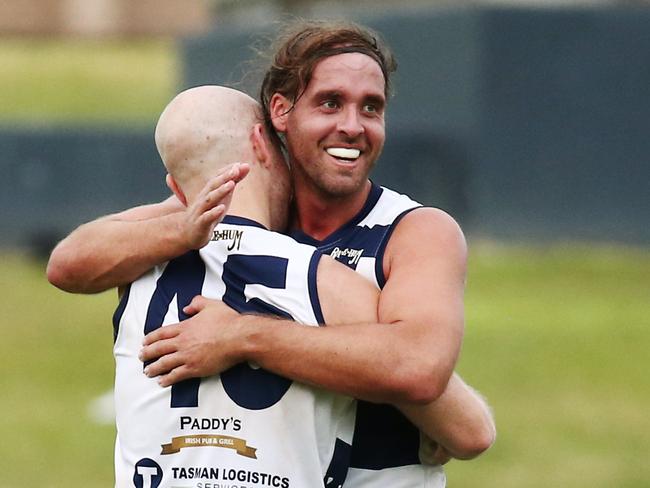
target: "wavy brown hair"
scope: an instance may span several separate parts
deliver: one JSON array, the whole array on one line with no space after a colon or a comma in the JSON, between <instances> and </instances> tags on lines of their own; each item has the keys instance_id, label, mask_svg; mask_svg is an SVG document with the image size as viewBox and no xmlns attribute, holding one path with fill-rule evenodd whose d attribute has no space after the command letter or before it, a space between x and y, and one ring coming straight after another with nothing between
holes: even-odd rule
<instances>
[{"instance_id":1,"label":"wavy brown hair","mask_svg":"<svg viewBox=\"0 0 650 488\"><path fill-rule=\"evenodd\" d=\"M276 134L271 122L269 102L275 93L279 93L296 103L309 83L317 63L324 58L345 53L362 53L374 59L381 68L385 81L385 93L388 98L391 92L390 75L398 68L393 54L377 33L367 28L352 22L326 21L298 21L287 25L280 33L271 47L274 53L270 57L270 64L264 76L260 92L260 102L262 106L264 120L271 134Z\"/></svg>"}]
</instances>

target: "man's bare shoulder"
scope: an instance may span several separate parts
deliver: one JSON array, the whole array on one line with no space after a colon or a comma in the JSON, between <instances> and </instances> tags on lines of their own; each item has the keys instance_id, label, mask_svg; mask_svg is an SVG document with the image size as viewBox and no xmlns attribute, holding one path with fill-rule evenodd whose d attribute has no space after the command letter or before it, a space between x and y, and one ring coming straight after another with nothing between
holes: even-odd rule
<instances>
[{"instance_id":1,"label":"man's bare shoulder","mask_svg":"<svg viewBox=\"0 0 650 488\"><path fill-rule=\"evenodd\" d=\"M430 207L418 207L405 215L399 223L395 232L409 230L410 231L433 232L447 238L461 238L464 242L464 236L461 228L457 221L448 213L438 208Z\"/></svg>"},{"instance_id":2,"label":"man's bare shoulder","mask_svg":"<svg viewBox=\"0 0 650 488\"><path fill-rule=\"evenodd\" d=\"M450 257L455 256L462 261L466 260L467 247L464 234L460 226L453 217L441 209L429 207L419 207L406 214L397 225L388 243L385 258L390 260L398 256L402 257L406 253L423 253L430 256L439 255ZM390 263L385 261L385 265Z\"/></svg>"}]
</instances>

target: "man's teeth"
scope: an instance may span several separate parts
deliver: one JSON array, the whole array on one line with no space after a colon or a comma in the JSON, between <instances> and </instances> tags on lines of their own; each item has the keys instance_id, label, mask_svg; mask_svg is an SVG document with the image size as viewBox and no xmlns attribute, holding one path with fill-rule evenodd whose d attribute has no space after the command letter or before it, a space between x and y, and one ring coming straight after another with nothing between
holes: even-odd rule
<instances>
[{"instance_id":1,"label":"man's teeth","mask_svg":"<svg viewBox=\"0 0 650 488\"><path fill-rule=\"evenodd\" d=\"M360 149L342 148L335 147L333 148L329 148L325 151L330 155L337 158L348 159L352 160L358 158L360 154Z\"/></svg>"}]
</instances>

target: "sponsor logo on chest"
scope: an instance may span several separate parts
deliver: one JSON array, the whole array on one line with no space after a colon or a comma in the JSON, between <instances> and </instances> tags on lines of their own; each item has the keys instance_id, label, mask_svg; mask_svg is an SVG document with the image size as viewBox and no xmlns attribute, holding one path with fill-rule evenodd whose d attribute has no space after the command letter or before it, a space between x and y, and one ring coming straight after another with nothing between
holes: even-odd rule
<instances>
[{"instance_id":1,"label":"sponsor logo on chest","mask_svg":"<svg viewBox=\"0 0 650 488\"><path fill-rule=\"evenodd\" d=\"M361 256L363 255L364 249L353 249L349 248L341 249L338 247L336 247L331 251L330 256L342 262L347 258L347 265L357 265Z\"/></svg>"}]
</instances>

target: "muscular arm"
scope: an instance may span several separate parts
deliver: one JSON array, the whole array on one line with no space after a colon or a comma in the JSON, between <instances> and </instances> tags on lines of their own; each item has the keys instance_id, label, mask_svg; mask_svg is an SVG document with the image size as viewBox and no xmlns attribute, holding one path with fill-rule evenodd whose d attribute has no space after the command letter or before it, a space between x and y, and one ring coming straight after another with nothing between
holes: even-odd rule
<instances>
[{"instance_id":1,"label":"muscular arm","mask_svg":"<svg viewBox=\"0 0 650 488\"><path fill-rule=\"evenodd\" d=\"M47 277L52 284L65 291L77 293L94 293L130 283L154 266L178 256L189 250L201 247L207 242L211 231L225 213L235 183L247 174L247 166L241 171L238 165L237 173L223 172L208 181L200 195L193 204L187 207L173 196L162 202L133 208L123 212L106 216L80 226L58 244L51 254L47 268Z\"/></svg>"},{"instance_id":2,"label":"muscular arm","mask_svg":"<svg viewBox=\"0 0 650 488\"><path fill-rule=\"evenodd\" d=\"M214 374L240 361L253 361L267 369L298 381L371 401L387 403L428 403L442 394L454 368L463 334L463 301L466 255L464 238L456 223L443 212L432 209L418 209L406 216L397 227L387 247L384 263L387 282L379 297L378 323L359 323L345 327L297 327L291 322L250 315L239 316L223 306L211 305L184 323L178 340L146 347L142 354L145 359L153 359L169 353L174 353L151 365L151 375L173 372L162 378L163 384L170 384L188 377ZM169 339L181 329L165 327L145 338L148 345L160 339ZM344 290L353 299L358 290ZM189 307L188 313L200 312L198 308ZM348 315L347 322L355 322Z\"/></svg>"},{"instance_id":3,"label":"muscular arm","mask_svg":"<svg viewBox=\"0 0 650 488\"><path fill-rule=\"evenodd\" d=\"M453 373L443 394L436 400L426 405L401 404L395 405L427 438L433 440L451 457L465 460L474 458L489 448L493 443L496 437L496 428L490 408L481 395L463 381L458 374ZM429 457L434 455L430 452Z\"/></svg>"},{"instance_id":4,"label":"muscular arm","mask_svg":"<svg viewBox=\"0 0 650 488\"><path fill-rule=\"evenodd\" d=\"M149 269L157 264L181 254L185 246L179 235L184 208L174 196L164 202L138 207L116 214L105 216L80 226L56 246L49 259L47 270L47 278L52 284L65 291L76 293L94 293L132 282ZM178 202L178 207L173 201Z\"/></svg>"},{"instance_id":5,"label":"muscular arm","mask_svg":"<svg viewBox=\"0 0 650 488\"><path fill-rule=\"evenodd\" d=\"M378 323L355 324L344 328L328 327L319 329L287 327L276 324L270 328L260 326L254 316L240 318L244 334L243 357L257 362L266 368L297 380L372 401L391 403L427 403L440 396L445 389L456 362L464 329L463 303L466 257L465 241L456 223L444 213L433 209L419 209L410 213L398 224L387 247L384 264L387 281L379 297ZM346 290L353 298L356 290Z\"/></svg>"},{"instance_id":6,"label":"muscular arm","mask_svg":"<svg viewBox=\"0 0 650 488\"><path fill-rule=\"evenodd\" d=\"M494 440L494 425L489 409L480 396L464 383L457 375L453 375L444 391L436 401L423 405L401 403L396 405L420 430L424 435L439 444L444 451L442 455L428 452L428 458L438 461L448 455L460 459L469 459L476 456L488 448ZM297 338L303 332L311 331L312 349L319 348L320 339L329 331L344 333L357 325L343 325L347 322L366 323L373 327L377 327L378 290L369 282L356 273L325 255L318 265L318 293L327 327L312 327L270 318L264 326L298 331ZM212 335L209 343L200 332L211 325L202 322L198 327L190 325L191 319L182 324L163 327L147 338L150 342L156 336L161 339L148 349L155 355L170 353L148 367L146 371L150 376L172 368L172 372L161 378L166 385L183 377L195 376L195 371L210 368L222 370L237 362L238 357L215 355L214 350L229 350L228 344L237 340L238 333L228 324L219 329L220 335ZM230 319L238 316L235 312L219 302L198 298L192 304L190 312L199 309L223 314L220 319ZM328 364L319 363L322 368L336 368L350 345L344 338L328 358ZM357 380L353 378L340 378L337 384L339 391L350 393L358 390ZM370 358L366 364L360 363L354 367L371 371L383 364L380 358ZM311 375L296 376L292 379L318 385L318 381L328 382L327 375L321 378ZM290 358L284 358L287 371L297 372L301 368ZM378 398L370 384L363 398L373 400ZM220 364L202 364L203 358L219 358ZM291 350L281 347L274 351L279 356L289 354ZM313 360L306 358L308 369L313 368ZM393 329L400 330L398 325L387 325ZM259 330L255 333L265 334L269 331ZM258 320L267 320L261 317L254 317ZM208 314L212 320L215 316Z\"/></svg>"}]
</instances>

